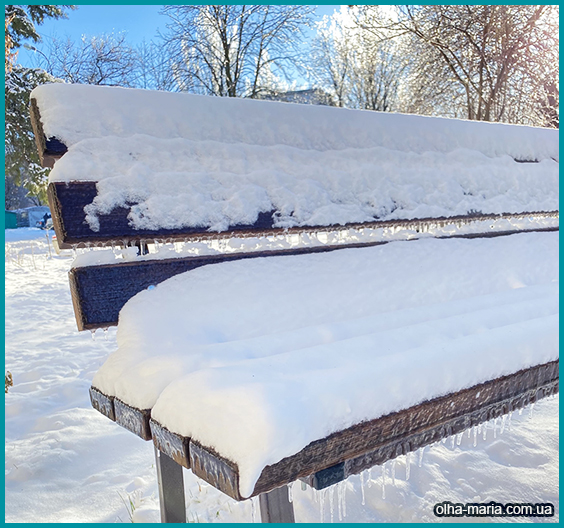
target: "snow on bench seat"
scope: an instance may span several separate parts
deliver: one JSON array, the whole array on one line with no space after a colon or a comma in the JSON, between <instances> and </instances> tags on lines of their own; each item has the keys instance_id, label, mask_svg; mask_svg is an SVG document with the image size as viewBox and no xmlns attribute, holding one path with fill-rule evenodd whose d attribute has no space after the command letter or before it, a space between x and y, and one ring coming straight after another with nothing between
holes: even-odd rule
<instances>
[{"instance_id":1,"label":"snow on bench seat","mask_svg":"<svg viewBox=\"0 0 564 528\"><path fill-rule=\"evenodd\" d=\"M36 134L61 141L68 149L50 173L51 188L65 189L64 183L81 181L86 196L78 208L91 232L103 234L111 211L124 209L124 222L143 234L191 227L220 232L237 225L251 226L265 215L272 227L323 226L382 220L448 217L478 213L515 213L558 210L558 131L531 127L274 102L178 94L107 87L55 84L40 86L31 93L36 111Z\"/></svg>"},{"instance_id":2,"label":"snow on bench seat","mask_svg":"<svg viewBox=\"0 0 564 528\"><path fill-rule=\"evenodd\" d=\"M97 373L92 384L100 392L141 410L149 410L152 418L169 431L192 440L231 461L238 468L239 488L233 495L249 497L264 467L294 454L311 443L350 426L558 358L558 233L526 233L493 239L418 240L324 254L262 258L203 267L175 277L133 297L121 311L118 332L118 348Z\"/></svg>"}]
</instances>

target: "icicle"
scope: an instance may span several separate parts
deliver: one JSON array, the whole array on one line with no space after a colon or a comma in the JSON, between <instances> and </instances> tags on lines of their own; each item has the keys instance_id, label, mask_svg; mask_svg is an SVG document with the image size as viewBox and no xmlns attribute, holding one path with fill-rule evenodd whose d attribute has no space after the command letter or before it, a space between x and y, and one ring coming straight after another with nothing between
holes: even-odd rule
<instances>
[{"instance_id":1,"label":"icicle","mask_svg":"<svg viewBox=\"0 0 564 528\"><path fill-rule=\"evenodd\" d=\"M337 506L339 522L343 520L342 509L342 487L343 481L342 481L337 484Z\"/></svg>"},{"instance_id":2,"label":"icicle","mask_svg":"<svg viewBox=\"0 0 564 528\"><path fill-rule=\"evenodd\" d=\"M253 497L249 500L251 500L251 521L252 523L256 523L256 512L255 497Z\"/></svg>"},{"instance_id":3,"label":"icicle","mask_svg":"<svg viewBox=\"0 0 564 528\"><path fill-rule=\"evenodd\" d=\"M287 485L288 489L288 494L290 504L291 503L293 503L293 485L294 483L292 482Z\"/></svg>"},{"instance_id":4,"label":"icicle","mask_svg":"<svg viewBox=\"0 0 564 528\"><path fill-rule=\"evenodd\" d=\"M319 492L320 517L320 522L324 524L324 504L326 489L324 489Z\"/></svg>"},{"instance_id":5,"label":"icicle","mask_svg":"<svg viewBox=\"0 0 564 528\"><path fill-rule=\"evenodd\" d=\"M346 492L347 486L346 481L343 481L343 485L342 498L342 504L343 518L346 518L347 513L346 508Z\"/></svg>"},{"instance_id":6,"label":"icicle","mask_svg":"<svg viewBox=\"0 0 564 528\"><path fill-rule=\"evenodd\" d=\"M335 488L334 486L330 486L329 491L329 497L330 517L330 522L333 523L334 519L334 494Z\"/></svg>"},{"instance_id":7,"label":"icicle","mask_svg":"<svg viewBox=\"0 0 564 528\"><path fill-rule=\"evenodd\" d=\"M509 414L507 422L508 431L510 432L511 430L511 421L513 412L512 410Z\"/></svg>"},{"instance_id":8,"label":"icicle","mask_svg":"<svg viewBox=\"0 0 564 528\"><path fill-rule=\"evenodd\" d=\"M483 440L486 440L487 434L487 423L484 423L483 426Z\"/></svg>"},{"instance_id":9,"label":"icicle","mask_svg":"<svg viewBox=\"0 0 564 528\"><path fill-rule=\"evenodd\" d=\"M497 430L496 432L497 426L497 416L493 421L493 427L494 439L498 438L497 437Z\"/></svg>"},{"instance_id":10,"label":"icicle","mask_svg":"<svg viewBox=\"0 0 564 528\"><path fill-rule=\"evenodd\" d=\"M457 446L460 446L462 441L463 433L459 433L456 438L456 442Z\"/></svg>"},{"instance_id":11,"label":"icicle","mask_svg":"<svg viewBox=\"0 0 564 528\"><path fill-rule=\"evenodd\" d=\"M306 491L307 490L307 486L306 482L302 481L301 482L301 489L302 491Z\"/></svg>"},{"instance_id":12,"label":"icicle","mask_svg":"<svg viewBox=\"0 0 564 528\"><path fill-rule=\"evenodd\" d=\"M507 419L507 415L503 415L502 417L501 424L500 435L502 435L504 431Z\"/></svg>"},{"instance_id":13,"label":"icicle","mask_svg":"<svg viewBox=\"0 0 564 528\"><path fill-rule=\"evenodd\" d=\"M474 425L473 432L474 430L473 446L476 447L477 445L477 438L478 428L475 426Z\"/></svg>"},{"instance_id":14,"label":"icicle","mask_svg":"<svg viewBox=\"0 0 564 528\"><path fill-rule=\"evenodd\" d=\"M382 466L382 499L385 500L386 496L385 492L386 476L386 464L385 462Z\"/></svg>"},{"instance_id":15,"label":"icicle","mask_svg":"<svg viewBox=\"0 0 564 528\"><path fill-rule=\"evenodd\" d=\"M418 467L422 467L423 456L424 454L425 447L424 445L421 449L420 447L419 454Z\"/></svg>"},{"instance_id":16,"label":"icicle","mask_svg":"<svg viewBox=\"0 0 564 528\"><path fill-rule=\"evenodd\" d=\"M406 455L406 481L410 480L409 479L410 473L410 454L409 451Z\"/></svg>"},{"instance_id":17,"label":"icicle","mask_svg":"<svg viewBox=\"0 0 564 528\"><path fill-rule=\"evenodd\" d=\"M365 480L364 475L365 477L365 473L364 471L360 473L361 492L362 500L361 504L364 506L365 504Z\"/></svg>"},{"instance_id":18,"label":"icicle","mask_svg":"<svg viewBox=\"0 0 564 528\"><path fill-rule=\"evenodd\" d=\"M369 468L368 473L368 487L370 488L372 485L372 468Z\"/></svg>"},{"instance_id":19,"label":"icicle","mask_svg":"<svg viewBox=\"0 0 564 528\"><path fill-rule=\"evenodd\" d=\"M453 435L449 438L451 438L451 449L454 449L455 445L455 436Z\"/></svg>"},{"instance_id":20,"label":"icicle","mask_svg":"<svg viewBox=\"0 0 564 528\"><path fill-rule=\"evenodd\" d=\"M533 416L533 409L535 404L533 403L531 403L530 406L529 414L529 418L532 418Z\"/></svg>"},{"instance_id":21,"label":"icicle","mask_svg":"<svg viewBox=\"0 0 564 528\"><path fill-rule=\"evenodd\" d=\"M471 428L468 428L467 432L467 436L469 440L471 436Z\"/></svg>"},{"instance_id":22,"label":"icicle","mask_svg":"<svg viewBox=\"0 0 564 528\"><path fill-rule=\"evenodd\" d=\"M523 412L523 408L520 408L518 412L519 416L521 416Z\"/></svg>"},{"instance_id":23,"label":"icicle","mask_svg":"<svg viewBox=\"0 0 564 528\"><path fill-rule=\"evenodd\" d=\"M396 460L398 459L393 459L391 466L391 473L392 485L394 486L396 485L395 478Z\"/></svg>"}]
</instances>

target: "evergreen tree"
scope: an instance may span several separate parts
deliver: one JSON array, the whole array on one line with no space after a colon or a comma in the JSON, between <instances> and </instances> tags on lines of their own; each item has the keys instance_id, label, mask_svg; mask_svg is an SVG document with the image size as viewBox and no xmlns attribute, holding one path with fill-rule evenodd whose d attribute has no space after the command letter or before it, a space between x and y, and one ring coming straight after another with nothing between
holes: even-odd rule
<instances>
[{"instance_id":1,"label":"evergreen tree","mask_svg":"<svg viewBox=\"0 0 564 528\"><path fill-rule=\"evenodd\" d=\"M16 185L23 185L28 191L29 196L40 202L46 203L46 185L48 170L41 167L34 140L29 113L29 102L30 92L38 85L57 80L42 70L26 68L14 63L17 59L17 50L25 40L40 41L40 37L36 29L36 24L40 24L47 18L65 18L65 9L74 6L32 5L5 5L5 177Z\"/></svg>"}]
</instances>

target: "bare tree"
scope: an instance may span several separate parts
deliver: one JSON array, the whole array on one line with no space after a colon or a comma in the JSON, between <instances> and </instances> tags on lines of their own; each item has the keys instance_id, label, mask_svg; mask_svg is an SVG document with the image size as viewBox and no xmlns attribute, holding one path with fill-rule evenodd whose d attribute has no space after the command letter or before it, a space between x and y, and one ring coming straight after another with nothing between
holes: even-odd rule
<instances>
[{"instance_id":1,"label":"bare tree","mask_svg":"<svg viewBox=\"0 0 564 528\"><path fill-rule=\"evenodd\" d=\"M396 110L399 86L404 74L407 64L401 49L401 41L389 39L385 35L366 30L362 18L366 16L365 12L352 6L347 7L343 6L340 11L324 19L318 27L317 35L312 44L312 75L315 82L330 92L337 102L338 106L384 111ZM374 6L369 15L372 19L378 12L378 6Z\"/></svg>"},{"instance_id":2,"label":"bare tree","mask_svg":"<svg viewBox=\"0 0 564 528\"><path fill-rule=\"evenodd\" d=\"M77 43L69 39L63 40L52 39L47 46L45 53L41 53L38 59L40 67L56 77L72 83L123 86L130 87L135 85L138 65L138 55L126 42L124 34L109 34L90 37L83 37L81 41Z\"/></svg>"},{"instance_id":3,"label":"bare tree","mask_svg":"<svg viewBox=\"0 0 564 528\"><path fill-rule=\"evenodd\" d=\"M339 13L335 13L333 16L324 18L318 26L316 35L312 43L311 68L311 75L315 84L319 85L330 93L339 107L349 106L350 90L350 73L354 66L354 53L352 39L349 32Z\"/></svg>"},{"instance_id":4,"label":"bare tree","mask_svg":"<svg viewBox=\"0 0 564 528\"><path fill-rule=\"evenodd\" d=\"M179 6L166 6L163 11L170 19L167 33L164 37L173 61L173 73L182 90L213 95L234 97L238 96L259 97L268 88L263 85L266 71L281 73L296 65L303 28L308 25L313 9L307 6L275 5L183 5Z\"/></svg>"},{"instance_id":5,"label":"bare tree","mask_svg":"<svg viewBox=\"0 0 564 528\"><path fill-rule=\"evenodd\" d=\"M371 17L372 7L367 5L363 10L365 17L358 22L364 28L379 35L383 29L411 39L411 47L415 51L410 71L410 86L413 94L412 105L416 106L417 100L426 111L431 101L442 111L450 106L450 113L457 115L462 111L467 119L545 124L556 119L558 102L558 6L539 5L502 6L454 5L427 5L423 6L401 6L396 16L384 21L379 17Z\"/></svg>"},{"instance_id":6,"label":"bare tree","mask_svg":"<svg viewBox=\"0 0 564 528\"><path fill-rule=\"evenodd\" d=\"M171 60L163 49L162 45L157 44L153 41L148 42L144 41L136 48L137 64L135 78L135 85L140 88L167 91L178 91L178 86L174 74Z\"/></svg>"}]
</instances>

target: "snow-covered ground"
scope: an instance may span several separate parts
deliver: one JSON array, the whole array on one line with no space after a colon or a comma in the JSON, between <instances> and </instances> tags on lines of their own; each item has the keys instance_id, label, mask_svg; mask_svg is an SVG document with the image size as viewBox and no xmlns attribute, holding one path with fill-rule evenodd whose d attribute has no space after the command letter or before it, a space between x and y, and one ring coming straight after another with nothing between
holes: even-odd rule
<instances>
[{"instance_id":1,"label":"snow-covered ground","mask_svg":"<svg viewBox=\"0 0 564 528\"><path fill-rule=\"evenodd\" d=\"M77 333L75 325L66 273L70 266L72 255L49 253L45 232L35 229L6 230L6 367L13 375L14 385L6 396L6 522L159 522L158 499L152 444L141 440L108 420L91 408L88 393L94 374L116 346L115 329L97 332L94 341L89 332ZM406 456L353 478L334 489L319 493L295 484L292 489L297 522L339 521L346 503L346 522L438 521L432 512L436 502L552 502L556 508L556 518L531 520L552 522L558 519L558 398L537 402L533 412L513 413L510 425L506 421L502 433L500 421L481 430L474 447L474 436L465 434L411 455L409 477L406 481ZM252 518L254 500L238 504L184 470L189 521L199 522L249 522ZM498 521L527 521L523 518L497 518ZM443 520L464 522L470 519L447 518Z\"/></svg>"}]
</instances>

